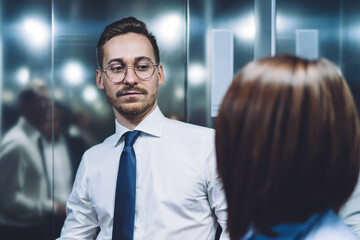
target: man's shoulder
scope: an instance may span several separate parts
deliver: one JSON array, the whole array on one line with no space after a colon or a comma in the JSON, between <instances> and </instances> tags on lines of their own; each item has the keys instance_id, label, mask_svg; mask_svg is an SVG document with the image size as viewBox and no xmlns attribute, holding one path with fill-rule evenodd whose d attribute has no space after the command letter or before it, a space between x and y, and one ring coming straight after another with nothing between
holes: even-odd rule
<instances>
[{"instance_id":1,"label":"man's shoulder","mask_svg":"<svg viewBox=\"0 0 360 240\"><path fill-rule=\"evenodd\" d=\"M184 122L178 120L168 119L167 118L167 122L166 126L171 129L178 130L184 132L189 132L201 134L207 134L211 135L214 134L214 129L207 127L202 126Z\"/></svg>"},{"instance_id":2,"label":"man's shoulder","mask_svg":"<svg viewBox=\"0 0 360 240\"><path fill-rule=\"evenodd\" d=\"M91 154L89 155L98 154L102 154L103 152L107 152L109 149L114 147L116 143L116 135L114 132L114 134L108 137L102 142L95 145L94 145L85 151L84 155L86 155Z\"/></svg>"},{"instance_id":3,"label":"man's shoulder","mask_svg":"<svg viewBox=\"0 0 360 240\"><path fill-rule=\"evenodd\" d=\"M203 150L208 149L205 151L212 151L214 145L215 133L214 129L193 124L170 119L169 119L164 127L164 130L162 136L164 140L177 146L178 146L180 150L180 146L184 146L189 149L196 149Z\"/></svg>"},{"instance_id":4,"label":"man's shoulder","mask_svg":"<svg viewBox=\"0 0 360 240\"><path fill-rule=\"evenodd\" d=\"M22 129L17 126L15 126L9 130L4 136L1 142L1 145L4 146L4 145L11 146L22 146L28 144L29 139L28 138L28 137Z\"/></svg>"}]
</instances>

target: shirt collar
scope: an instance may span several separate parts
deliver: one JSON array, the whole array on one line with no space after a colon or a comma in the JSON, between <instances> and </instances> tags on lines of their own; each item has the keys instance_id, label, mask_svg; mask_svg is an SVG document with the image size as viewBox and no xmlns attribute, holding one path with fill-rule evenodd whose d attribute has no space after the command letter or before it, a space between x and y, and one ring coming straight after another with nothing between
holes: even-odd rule
<instances>
[{"instance_id":1,"label":"shirt collar","mask_svg":"<svg viewBox=\"0 0 360 240\"><path fill-rule=\"evenodd\" d=\"M24 117L20 117L18 122L19 126L23 129L27 136L34 141L36 141L38 140L40 136L40 132L31 125Z\"/></svg>"},{"instance_id":2,"label":"shirt collar","mask_svg":"<svg viewBox=\"0 0 360 240\"><path fill-rule=\"evenodd\" d=\"M142 132L143 135L143 133L157 137L160 137L162 133L164 125L165 119L166 119L160 110L158 106L156 106L156 107L153 112L152 112L135 127L134 130L138 130ZM130 130L123 126L115 119L116 133L115 132L116 138L115 147L119 144L121 136L126 132Z\"/></svg>"},{"instance_id":3,"label":"shirt collar","mask_svg":"<svg viewBox=\"0 0 360 240\"><path fill-rule=\"evenodd\" d=\"M277 225L272 228L272 231L278 236L272 237L268 236L261 233L259 233L244 239L253 240L263 240L286 239L303 239L312 229L315 225L321 223L325 219L336 219L336 214L331 210L329 210L324 213L318 213L313 215L308 219L304 222L296 223L282 223ZM246 237L249 235L247 233Z\"/></svg>"}]
</instances>

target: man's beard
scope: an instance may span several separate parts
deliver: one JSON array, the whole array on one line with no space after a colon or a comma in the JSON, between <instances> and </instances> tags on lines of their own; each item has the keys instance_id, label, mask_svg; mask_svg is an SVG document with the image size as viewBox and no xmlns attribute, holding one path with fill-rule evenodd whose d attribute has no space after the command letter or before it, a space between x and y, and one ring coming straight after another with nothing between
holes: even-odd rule
<instances>
[{"instance_id":1,"label":"man's beard","mask_svg":"<svg viewBox=\"0 0 360 240\"><path fill-rule=\"evenodd\" d=\"M146 95L148 94L147 90L141 88L129 86L116 93L116 98L115 99L106 93L107 100L110 105L114 107L116 111L125 117L131 118L143 115L149 111L155 104L157 95L156 93L150 96L150 99L146 99L145 101L141 102L140 106L127 106L127 104L123 103L117 103L117 98L121 96L123 92L130 91L130 90L139 92L142 94Z\"/></svg>"}]
</instances>

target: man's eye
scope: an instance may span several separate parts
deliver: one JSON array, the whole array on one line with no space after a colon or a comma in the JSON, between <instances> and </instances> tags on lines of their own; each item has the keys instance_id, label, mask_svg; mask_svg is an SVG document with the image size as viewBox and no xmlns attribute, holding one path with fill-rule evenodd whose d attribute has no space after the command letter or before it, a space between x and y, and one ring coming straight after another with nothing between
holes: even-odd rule
<instances>
[{"instance_id":1,"label":"man's eye","mask_svg":"<svg viewBox=\"0 0 360 240\"><path fill-rule=\"evenodd\" d=\"M120 72L124 70L124 67L120 65L112 65L114 66L110 66L109 69L110 71L115 72Z\"/></svg>"},{"instance_id":2,"label":"man's eye","mask_svg":"<svg viewBox=\"0 0 360 240\"><path fill-rule=\"evenodd\" d=\"M136 70L140 71L144 71L148 70L150 66L147 64L140 64L136 65Z\"/></svg>"}]
</instances>

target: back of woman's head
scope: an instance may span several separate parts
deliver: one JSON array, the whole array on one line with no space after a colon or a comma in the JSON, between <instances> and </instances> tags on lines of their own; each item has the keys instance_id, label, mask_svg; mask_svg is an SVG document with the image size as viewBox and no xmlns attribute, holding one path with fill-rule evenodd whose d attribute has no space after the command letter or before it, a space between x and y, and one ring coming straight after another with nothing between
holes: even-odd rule
<instances>
[{"instance_id":1,"label":"back of woman's head","mask_svg":"<svg viewBox=\"0 0 360 240\"><path fill-rule=\"evenodd\" d=\"M344 79L334 65L325 59L311 61L283 55L251 62L236 75L222 103L216 123L216 144L218 171L223 180L228 206L228 229L232 238L237 239L245 234L251 224L256 230L266 232L277 223L306 220L312 214L330 209L337 211L350 196L356 184L359 171L359 129L356 108L350 91Z\"/></svg>"}]
</instances>

